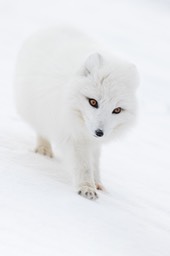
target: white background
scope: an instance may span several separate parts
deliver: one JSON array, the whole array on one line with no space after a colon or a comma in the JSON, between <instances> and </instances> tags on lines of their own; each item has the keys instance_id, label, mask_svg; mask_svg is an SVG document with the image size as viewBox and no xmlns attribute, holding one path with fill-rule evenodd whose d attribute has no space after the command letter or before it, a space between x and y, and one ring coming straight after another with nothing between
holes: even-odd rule
<instances>
[{"instance_id":1,"label":"white background","mask_svg":"<svg viewBox=\"0 0 170 256\"><path fill-rule=\"evenodd\" d=\"M41 0L0 0L0 7L0 256L7 256L96 256L170 256L170 251L170 1L99 0L68 0ZM37 29L62 24L74 26L104 42L115 52L127 57L137 65L142 80L138 91L139 111L138 123L126 138L104 146L101 162L102 179L108 193L99 193L100 198L94 202L86 200L75 194L71 182L71 178L63 168L62 164L57 155L57 145L55 152L56 157L52 160L33 153L35 138L34 132L16 115L13 99L13 81L16 57L23 41Z\"/></svg>"}]
</instances>

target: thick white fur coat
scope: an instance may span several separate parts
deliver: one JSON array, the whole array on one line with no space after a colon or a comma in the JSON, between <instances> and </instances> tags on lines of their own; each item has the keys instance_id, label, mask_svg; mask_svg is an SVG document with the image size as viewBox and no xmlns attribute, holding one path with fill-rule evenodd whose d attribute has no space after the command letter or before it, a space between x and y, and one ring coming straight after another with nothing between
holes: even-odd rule
<instances>
[{"instance_id":1,"label":"thick white fur coat","mask_svg":"<svg viewBox=\"0 0 170 256\"><path fill-rule=\"evenodd\" d=\"M65 148L65 156L69 167L74 173L76 189L82 195L90 199L97 198L96 188L102 189L99 171L99 161L100 147L102 143L109 141L121 135L133 124L136 114L136 98L135 94L138 81L138 75L134 65L125 61L121 60L109 53L105 54L99 46L86 36L76 31L68 29L50 29L38 33L27 40L20 51L17 63L15 86L17 110L24 120L28 122L33 128L37 135L37 152L52 156L52 151L50 141ZM98 105L94 107L90 105L89 99L95 99ZM118 114L112 113L115 108L121 108L122 111ZM96 136L97 129L103 132L102 136Z\"/></svg>"}]
</instances>

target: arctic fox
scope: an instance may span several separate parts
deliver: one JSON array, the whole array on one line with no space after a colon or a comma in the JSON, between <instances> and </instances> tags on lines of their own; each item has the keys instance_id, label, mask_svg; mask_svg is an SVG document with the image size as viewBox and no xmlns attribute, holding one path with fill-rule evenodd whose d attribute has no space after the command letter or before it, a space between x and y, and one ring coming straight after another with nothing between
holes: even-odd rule
<instances>
[{"instance_id":1,"label":"arctic fox","mask_svg":"<svg viewBox=\"0 0 170 256\"><path fill-rule=\"evenodd\" d=\"M37 145L35 151L42 154L52 157L53 155L51 144L52 142L65 148L64 154L69 167L74 172L74 181L77 193L89 199L96 199L98 196L96 191L103 188L100 178L99 167L99 159L101 144L116 138L125 132L130 125L134 122L136 114L136 90L138 83L138 74L134 65L116 57L110 53L106 53L91 39L81 33L71 29L49 29L40 32L28 39L23 46L19 54L17 63L15 84L16 100L17 109L20 115L32 126L36 133L37 137Z\"/></svg>"}]
</instances>

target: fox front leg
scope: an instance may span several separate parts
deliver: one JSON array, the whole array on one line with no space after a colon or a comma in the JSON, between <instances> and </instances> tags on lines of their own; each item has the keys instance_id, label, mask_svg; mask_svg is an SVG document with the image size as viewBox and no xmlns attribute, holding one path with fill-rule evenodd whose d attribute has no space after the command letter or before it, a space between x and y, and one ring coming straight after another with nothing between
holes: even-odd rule
<instances>
[{"instance_id":1,"label":"fox front leg","mask_svg":"<svg viewBox=\"0 0 170 256\"><path fill-rule=\"evenodd\" d=\"M99 165L100 159L100 153L101 149L99 144L97 147L96 145L93 149L93 155L92 162L93 166L94 178L96 189L99 190L105 191L105 189L103 185L102 184L100 176L100 169Z\"/></svg>"},{"instance_id":2,"label":"fox front leg","mask_svg":"<svg viewBox=\"0 0 170 256\"><path fill-rule=\"evenodd\" d=\"M93 168L92 159L93 155L92 152L91 145L83 143L75 143L73 147L72 156L73 166L75 177L76 191L77 189L78 194L86 198L93 200L98 198L95 185Z\"/></svg>"}]
</instances>

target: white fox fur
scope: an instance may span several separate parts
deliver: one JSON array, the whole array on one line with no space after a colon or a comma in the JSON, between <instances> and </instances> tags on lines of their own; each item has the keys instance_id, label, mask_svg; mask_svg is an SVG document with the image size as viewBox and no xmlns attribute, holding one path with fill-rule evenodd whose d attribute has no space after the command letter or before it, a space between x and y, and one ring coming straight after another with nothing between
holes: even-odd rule
<instances>
[{"instance_id":1,"label":"white fox fur","mask_svg":"<svg viewBox=\"0 0 170 256\"><path fill-rule=\"evenodd\" d=\"M71 168L74 174L77 192L83 196L92 199L97 198L96 188L102 189L99 171L99 157L101 144L116 138L125 132L130 125L134 122L136 114L136 99L135 94L138 81L138 75L134 65L125 61L119 59L111 54L105 53L90 39L84 35L74 30L66 29L50 29L45 31L42 31L28 39L21 50L18 58L16 76L15 87L17 108L19 113L33 128L37 135L37 146L36 151L42 154L52 156L51 142L64 146L65 150L64 152L69 168ZM96 99L98 106L94 107L90 105L89 99ZM112 113L115 108L123 108L119 114ZM96 136L97 129L103 132L102 136Z\"/></svg>"}]
</instances>

